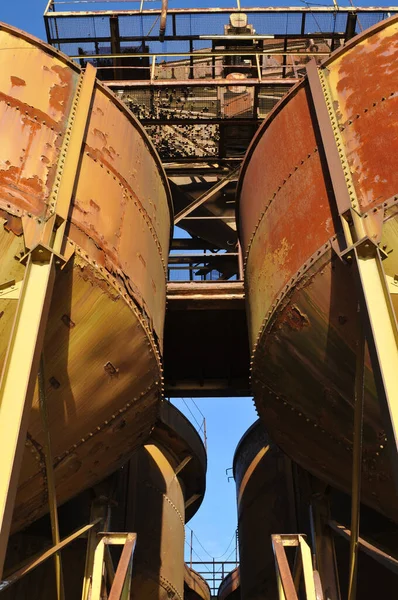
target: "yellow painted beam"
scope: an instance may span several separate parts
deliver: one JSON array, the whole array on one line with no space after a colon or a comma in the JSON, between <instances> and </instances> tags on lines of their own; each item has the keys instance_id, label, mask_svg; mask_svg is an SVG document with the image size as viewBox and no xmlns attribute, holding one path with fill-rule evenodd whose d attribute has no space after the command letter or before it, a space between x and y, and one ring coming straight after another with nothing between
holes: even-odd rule
<instances>
[{"instance_id":1,"label":"yellow painted beam","mask_svg":"<svg viewBox=\"0 0 398 600\"><path fill-rule=\"evenodd\" d=\"M0 470L0 578L2 573L11 523L20 469L25 443L29 417L34 391L53 286L55 273L53 254L41 263L38 253L35 259L30 255L27 264L20 297L18 303L0 383L0 452L2 468Z\"/></svg>"}]
</instances>

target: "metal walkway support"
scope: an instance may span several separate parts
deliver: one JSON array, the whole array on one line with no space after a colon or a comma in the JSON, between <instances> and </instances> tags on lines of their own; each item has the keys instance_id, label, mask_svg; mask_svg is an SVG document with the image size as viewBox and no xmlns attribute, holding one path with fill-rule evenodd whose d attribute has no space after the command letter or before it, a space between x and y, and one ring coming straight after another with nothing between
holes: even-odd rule
<instances>
[{"instance_id":1,"label":"metal walkway support","mask_svg":"<svg viewBox=\"0 0 398 600\"><path fill-rule=\"evenodd\" d=\"M93 559L93 568L89 596L90 600L101 600L103 597L103 590L108 582L110 589L107 596L108 600L130 600L130 595L131 577L134 551L137 537L135 533L98 533ZM113 569L113 564L108 552L110 545L123 545L123 550L115 573Z\"/></svg>"},{"instance_id":2,"label":"metal walkway support","mask_svg":"<svg viewBox=\"0 0 398 600\"><path fill-rule=\"evenodd\" d=\"M298 600L301 581L303 576L306 600L323 600L323 595L320 583L319 575L313 568L311 552L304 535L298 534L276 534L271 536L275 559L278 586L279 600ZM292 574L286 554L285 547L296 547L296 553L293 572Z\"/></svg>"}]
</instances>

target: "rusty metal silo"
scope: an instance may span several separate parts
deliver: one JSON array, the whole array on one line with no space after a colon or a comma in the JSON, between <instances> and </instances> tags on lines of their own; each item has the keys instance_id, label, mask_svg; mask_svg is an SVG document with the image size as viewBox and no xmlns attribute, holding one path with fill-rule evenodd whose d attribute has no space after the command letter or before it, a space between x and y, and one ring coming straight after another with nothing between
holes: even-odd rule
<instances>
[{"instance_id":1,"label":"rusty metal silo","mask_svg":"<svg viewBox=\"0 0 398 600\"><path fill-rule=\"evenodd\" d=\"M131 584L131 599L142 598L156 600L184 600L184 588L191 597L209 600L210 592L207 584L199 575L185 567L184 558L185 524L197 511L202 501L205 489L206 462L206 452L201 438L189 421L172 405L165 401L161 403L155 426L147 443L133 454L132 458L120 472L119 490L117 496L118 506L111 521L111 528L137 532L137 546L134 557L134 573Z\"/></svg>"},{"instance_id":2,"label":"rusty metal silo","mask_svg":"<svg viewBox=\"0 0 398 600\"><path fill-rule=\"evenodd\" d=\"M211 592L208 584L206 580L198 573L194 569L190 568L186 563L185 565L184 576L184 600L211 600Z\"/></svg>"},{"instance_id":3,"label":"rusty metal silo","mask_svg":"<svg viewBox=\"0 0 398 600\"><path fill-rule=\"evenodd\" d=\"M293 491L292 463L269 438L261 422L257 420L246 432L236 448L233 464L233 473L236 484L237 500L240 565L240 595L243 600L270 600L277 597L277 586L271 536L275 533L289 533L297 530Z\"/></svg>"},{"instance_id":4,"label":"rusty metal silo","mask_svg":"<svg viewBox=\"0 0 398 600\"><path fill-rule=\"evenodd\" d=\"M227 575L221 582L219 587L217 596L218 600L240 600L241 596L240 579L240 569L241 568L237 567Z\"/></svg>"},{"instance_id":5,"label":"rusty metal silo","mask_svg":"<svg viewBox=\"0 0 398 600\"><path fill-rule=\"evenodd\" d=\"M396 58L398 39L398 22L394 16L357 36L318 67L314 62L308 64L306 77L281 101L266 120L248 151L240 177L239 202L240 237L245 256L245 276L252 355L252 384L258 411L276 443L297 462L314 474L345 491L350 490L353 459L354 383L357 375L357 395L361 396L361 369L365 370L362 479L362 498L365 503L393 519L398 519L392 462L396 457L397 394L395 382L398 362L396 313L397 305L397 212L398 173L394 162L398 144L398 73ZM368 349L362 359L361 328L365 329ZM385 449L388 440L391 452Z\"/></svg>"},{"instance_id":6,"label":"rusty metal silo","mask_svg":"<svg viewBox=\"0 0 398 600\"><path fill-rule=\"evenodd\" d=\"M0 424L4 470L1 491L8 490L1 502L3 523L9 524L20 463L20 475L13 519L13 530L21 528L47 511L47 480L44 457L46 441L36 382L40 353L44 356L45 369L40 394L46 398L57 497L59 504L116 470L148 436L155 421L162 392L162 371L161 358L166 288L165 260L168 254L171 218L171 203L167 181L158 157L140 124L117 98L95 79L95 69L89 65L85 71L55 49L18 30L0 24L0 258L0 363L2 368Z\"/></svg>"}]
</instances>

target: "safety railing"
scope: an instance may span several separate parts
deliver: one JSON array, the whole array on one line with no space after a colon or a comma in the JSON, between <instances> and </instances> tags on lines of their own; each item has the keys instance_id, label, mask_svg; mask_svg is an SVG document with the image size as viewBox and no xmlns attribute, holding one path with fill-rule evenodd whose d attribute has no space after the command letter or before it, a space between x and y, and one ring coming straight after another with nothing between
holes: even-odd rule
<instances>
[{"instance_id":1,"label":"safety railing","mask_svg":"<svg viewBox=\"0 0 398 600\"><path fill-rule=\"evenodd\" d=\"M226 576L238 566L238 561L224 561L211 560L207 561L193 561L188 564L208 583L212 596L217 596L217 592L220 585Z\"/></svg>"},{"instance_id":2,"label":"safety railing","mask_svg":"<svg viewBox=\"0 0 398 600\"><path fill-rule=\"evenodd\" d=\"M130 592L133 558L137 537L135 533L120 533L98 532L98 527L103 523L103 519L97 518L92 522L82 527L52 547L36 555L13 572L5 576L4 580L0 582L0 592L7 590L28 574L52 557L54 557L75 540L89 533L87 558L85 574L83 585L83 600L100 600L104 597L102 592L106 590L108 600L129 600ZM115 572L113 561L108 548L112 545L123 545L121 556ZM63 589L60 596L58 593L58 598L65 598Z\"/></svg>"}]
</instances>

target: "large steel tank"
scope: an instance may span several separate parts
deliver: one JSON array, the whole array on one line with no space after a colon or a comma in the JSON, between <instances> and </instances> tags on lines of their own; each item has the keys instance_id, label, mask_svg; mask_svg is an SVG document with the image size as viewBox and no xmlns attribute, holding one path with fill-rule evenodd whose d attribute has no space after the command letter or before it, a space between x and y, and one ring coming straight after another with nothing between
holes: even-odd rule
<instances>
[{"instance_id":1,"label":"large steel tank","mask_svg":"<svg viewBox=\"0 0 398 600\"><path fill-rule=\"evenodd\" d=\"M107 88L95 80L75 173L72 199L61 252L68 262L57 271L44 341L45 385L58 503L62 502L114 472L150 433L162 393L162 370L161 359L166 287L165 263L168 255L171 220L170 192L159 158L141 126L128 110ZM17 302L3 291L24 279L25 268L19 259L35 246L44 223L51 218L64 163L68 156L68 143L81 83L80 67L51 47L11 27L0 24L0 284L4 284L0 296L0 368L4 362ZM36 390L32 407L13 520L14 530L36 519L47 510L47 484L44 456L45 439Z\"/></svg>"},{"instance_id":2,"label":"large steel tank","mask_svg":"<svg viewBox=\"0 0 398 600\"><path fill-rule=\"evenodd\" d=\"M330 94L324 109L335 114L333 126L337 149L346 161L333 166L325 159L332 154L322 140L319 117L308 78L304 79L280 102L261 127L246 156L239 182L239 218L240 238L245 258L245 280L252 354L252 386L258 411L276 443L299 464L320 478L346 491L350 491L352 466L355 364L358 337L357 294L352 269L339 254L342 226L336 206L336 191L331 182L332 167L340 170L350 199L355 196L359 204L352 203L352 214L359 214L363 223L368 219L377 232L367 234L385 251L384 269L392 293L397 269L397 229L396 208L398 181L395 157L398 146L398 72L396 58L398 39L397 18L392 18L363 33L329 58L321 70ZM369 357L365 356L365 406L364 411L362 500L370 506L397 520L398 514L389 458L386 448L386 434ZM398 295L390 293L396 313ZM383 224L380 240L376 226Z\"/></svg>"},{"instance_id":3,"label":"large steel tank","mask_svg":"<svg viewBox=\"0 0 398 600\"><path fill-rule=\"evenodd\" d=\"M120 472L116 497L118 506L111 519L111 530L131 531L137 534L131 589L131 599L164 600L183 600L188 587L188 596L209 600L210 591L199 575L185 567L184 558L185 524L196 513L204 497L207 459L204 445L197 431L181 412L168 402L162 402L158 419L148 442L138 450Z\"/></svg>"},{"instance_id":4,"label":"large steel tank","mask_svg":"<svg viewBox=\"0 0 398 600\"><path fill-rule=\"evenodd\" d=\"M294 487L291 462L271 440L265 431L262 423L259 419L245 432L236 449L233 462L233 475L236 483L240 565L239 569L240 593L242 600L270 600L278 596L274 557L271 539L272 534L292 533L298 530L294 502Z\"/></svg>"}]
</instances>

